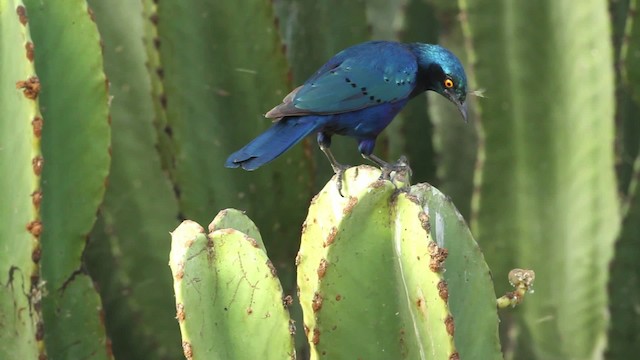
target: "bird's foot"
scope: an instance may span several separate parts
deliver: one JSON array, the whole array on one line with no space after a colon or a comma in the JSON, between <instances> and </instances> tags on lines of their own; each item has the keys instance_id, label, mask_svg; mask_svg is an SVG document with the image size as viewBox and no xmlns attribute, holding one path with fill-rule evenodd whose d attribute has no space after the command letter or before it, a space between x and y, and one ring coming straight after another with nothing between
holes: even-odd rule
<instances>
[{"instance_id":1,"label":"bird's foot","mask_svg":"<svg viewBox=\"0 0 640 360\"><path fill-rule=\"evenodd\" d=\"M351 167L348 165L344 165L337 163L331 165L334 171L337 176L336 183L337 190L340 196L343 197L345 196L342 193L342 188L344 176L345 171Z\"/></svg>"},{"instance_id":2,"label":"bird's foot","mask_svg":"<svg viewBox=\"0 0 640 360\"><path fill-rule=\"evenodd\" d=\"M381 167L382 172L380 176L380 180L386 180L390 181L398 188L403 188L409 185L412 171L405 156L401 156L399 160L394 163L384 163Z\"/></svg>"}]
</instances>

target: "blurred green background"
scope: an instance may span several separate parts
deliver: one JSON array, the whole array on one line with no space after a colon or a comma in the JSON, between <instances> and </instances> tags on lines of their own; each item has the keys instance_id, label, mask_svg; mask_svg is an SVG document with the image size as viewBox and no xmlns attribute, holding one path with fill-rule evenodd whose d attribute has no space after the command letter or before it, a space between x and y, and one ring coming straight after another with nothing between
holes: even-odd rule
<instances>
[{"instance_id":1,"label":"blurred green background","mask_svg":"<svg viewBox=\"0 0 640 360\"><path fill-rule=\"evenodd\" d=\"M207 225L219 210L231 207L245 210L259 228L287 293L295 293L294 260L310 198L334 175L312 137L263 168L251 173L222 167L227 156L271 125L262 115L340 49L370 39L441 43L462 58L473 90L483 89L484 97L471 97L470 124L463 123L454 106L433 93L414 99L378 140L377 155L390 160L406 154L413 170L413 183L428 182L450 197L466 219L492 271L498 297L510 289L505 277L511 268L530 268L536 271L535 291L520 307L501 311L501 339L505 359L631 359L640 354L640 205L637 182L640 178L640 16L636 0L570 0L510 1L474 0L247 0L243 1L179 0L0 0L0 289L0 359L32 359L47 352L50 359L176 359L182 357L168 258L171 231L185 218ZM336 138L332 149L341 163L363 164L352 139ZM23 95L23 89L38 93L36 100ZM22 83L37 73L39 84Z\"/></svg>"}]
</instances>

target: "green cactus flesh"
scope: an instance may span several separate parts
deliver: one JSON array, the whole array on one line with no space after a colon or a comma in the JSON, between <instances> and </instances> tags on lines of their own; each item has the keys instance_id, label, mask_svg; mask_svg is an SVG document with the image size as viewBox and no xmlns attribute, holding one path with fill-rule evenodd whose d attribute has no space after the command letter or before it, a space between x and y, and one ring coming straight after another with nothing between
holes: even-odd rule
<instances>
[{"instance_id":1,"label":"green cactus flesh","mask_svg":"<svg viewBox=\"0 0 640 360\"><path fill-rule=\"evenodd\" d=\"M305 328L312 351L312 359L349 357L370 359L403 358L455 359L459 356L455 348L475 351L486 359L501 358L497 338L497 317L492 286L486 265L464 222L455 209L439 192L420 185L413 187L409 193L398 191L391 182L378 180L381 172L370 167L362 166L346 171L342 198L337 192L335 178L314 198L304 225L301 247L297 258L300 299L304 313ZM452 261L446 261L447 249L436 243L444 233L447 237L445 244L459 251ZM458 324L452 305L468 325L464 326L463 336L458 336L454 324ZM482 335L470 331L473 326L483 328ZM431 217L442 219L442 223L432 225ZM470 299L452 298L455 293L455 297L473 294ZM474 299L473 291L480 291L480 299ZM484 348L477 343L489 343ZM450 280L455 287L446 284ZM438 237L432 235L436 230Z\"/></svg>"},{"instance_id":2,"label":"green cactus flesh","mask_svg":"<svg viewBox=\"0 0 640 360\"><path fill-rule=\"evenodd\" d=\"M72 0L64 2L28 0L26 4L32 38L35 45L35 64L42 89L38 97L45 124L42 130L42 152L45 163L42 170L42 198L41 211L44 227L41 237L42 251L41 272L46 291L43 297L44 337L49 359L79 359L83 358L102 359L112 358L104 328L101 302L92 281L85 272L81 259L86 246L86 239L94 224L99 205L103 199L106 179L110 163L109 151L110 131L108 120L108 98L98 31L84 0Z\"/></svg>"},{"instance_id":3,"label":"green cactus flesh","mask_svg":"<svg viewBox=\"0 0 640 360\"><path fill-rule=\"evenodd\" d=\"M293 334L294 330L282 297L282 288L272 264L255 240L235 229L219 229L207 235L201 226L191 221L184 221L172 234L172 247L170 257L170 264L173 275L176 300L177 317L182 334L184 355L188 359L294 359ZM244 224L242 228L248 228L251 224Z\"/></svg>"},{"instance_id":4,"label":"green cactus flesh","mask_svg":"<svg viewBox=\"0 0 640 360\"><path fill-rule=\"evenodd\" d=\"M141 16L143 2L90 0L89 4L93 10L103 43L104 68L110 82L112 139L111 146L112 165L110 169L109 183L101 209L99 226L94 229L86 256L92 276L99 284L106 313L106 325L112 341L115 358L150 359L175 359L181 356L179 330L171 316L157 316L172 312L175 307L170 271L166 265L166 259L170 246L169 242L160 240L166 237L167 231L179 224L177 203L172 187L163 171L156 147L158 139L154 124L154 108L151 95L151 75L146 69L147 52L140 39L143 35L145 20ZM108 262L115 262L116 266L110 266ZM97 250L102 245L105 250Z\"/></svg>"},{"instance_id":5,"label":"green cactus flesh","mask_svg":"<svg viewBox=\"0 0 640 360\"><path fill-rule=\"evenodd\" d=\"M620 217L615 173L614 68L611 27L606 0L586 0L579 7L557 0L506 2L487 0L458 0L464 15L462 22L471 65L470 88L484 87L488 96L476 102L482 131L472 211L477 214L471 225L496 279L504 279L512 268L522 267L536 271L535 301L527 301L513 316L515 321L503 323L512 343L529 344L536 358L545 360L601 358L605 348L608 323L607 307L608 303L607 284L616 235L619 231ZM499 294L511 290L506 282L500 281L495 284ZM525 358L526 346L516 346L515 359Z\"/></svg>"},{"instance_id":6,"label":"green cactus flesh","mask_svg":"<svg viewBox=\"0 0 640 360\"><path fill-rule=\"evenodd\" d=\"M233 209L226 209L219 212L208 227L209 232L213 232L220 229L235 229L245 234L256 241L259 247L266 253L266 250L260 233L257 227L249 217L239 210Z\"/></svg>"},{"instance_id":7,"label":"green cactus flesh","mask_svg":"<svg viewBox=\"0 0 640 360\"><path fill-rule=\"evenodd\" d=\"M41 167L40 140L42 121L36 99L38 83L33 64L33 44L30 37L25 8L21 1L0 0L0 175L0 254L0 359L37 359L42 349L42 322L40 310L41 290L39 275L40 246L38 241L42 228L39 212L40 198L40 173Z\"/></svg>"}]
</instances>

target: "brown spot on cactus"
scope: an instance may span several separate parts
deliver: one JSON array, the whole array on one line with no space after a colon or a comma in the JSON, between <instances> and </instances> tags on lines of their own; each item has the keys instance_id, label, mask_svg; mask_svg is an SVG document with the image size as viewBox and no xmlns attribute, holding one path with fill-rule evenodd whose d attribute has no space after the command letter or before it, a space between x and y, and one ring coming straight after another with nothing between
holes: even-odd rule
<instances>
[{"instance_id":1,"label":"brown spot on cactus","mask_svg":"<svg viewBox=\"0 0 640 360\"><path fill-rule=\"evenodd\" d=\"M286 295L283 299L283 303L284 307L288 307L292 305L293 303L293 299L291 295Z\"/></svg>"},{"instance_id":2,"label":"brown spot on cactus","mask_svg":"<svg viewBox=\"0 0 640 360\"><path fill-rule=\"evenodd\" d=\"M295 265L298 266L299 266L301 260L301 256L300 252L298 252L295 258Z\"/></svg>"},{"instance_id":3,"label":"brown spot on cactus","mask_svg":"<svg viewBox=\"0 0 640 360\"><path fill-rule=\"evenodd\" d=\"M446 303L448 300L448 295L449 297L447 284L445 280L441 280L437 285L438 291L440 298L444 300Z\"/></svg>"},{"instance_id":4,"label":"brown spot on cactus","mask_svg":"<svg viewBox=\"0 0 640 360\"><path fill-rule=\"evenodd\" d=\"M33 76L24 81L20 81L16 82L16 89L22 89L25 97L32 100L36 99L41 89L41 86L38 77Z\"/></svg>"},{"instance_id":5,"label":"brown spot on cactus","mask_svg":"<svg viewBox=\"0 0 640 360\"><path fill-rule=\"evenodd\" d=\"M42 232L43 227L41 222L37 220L36 220L29 222L26 226L27 231L28 231L35 237L39 237Z\"/></svg>"},{"instance_id":6,"label":"brown spot on cactus","mask_svg":"<svg viewBox=\"0 0 640 360\"><path fill-rule=\"evenodd\" d=\"M455 352L450 355L449 360L460 360L460 358L458 352Z\"/></svg>"},{"instance_id":7,"label":"brown spot on cactus","mask_svg":"<svg viewBox=\"0 0 640 360\"><path fill-rule=\"evenodd\" d=\"M321 280L325 275L327 269L328 261L325 259L321 259L320 264L317 270L317 274L319 279Z\"/></svg>"},{"instance_id":8,"label":"brown spot on cactus","mask_svg":"<svg viewBox=\"0 0 640 360\"><path fill-rule=\"evenodd\" d=\"M157 13L154 12L154 13L149 16L149 19L153 24L157 26L159 21L159 17Z\"/></svg>"},{"instance_id":9,"label":"brown spot on cactus","mask_svg":"<svg viewBox=\"0 0 640 360\"><path fill-rule=\"evenodd\" d=\"M193 358L193 352L191 344L187 341L183 341L182 344L183 351L184 355L187 360L192 360Z\"/></svg>"},{"instance_id":10,"label":"brown spot on cactus","mask_svg":"<svg viewBox=\"0 0 640 360\"><path fill-rule=\"evenodd\" d=\"M253 309L249 307L248 309L247 307L246 313L249 315L253 314Z\"/></svg>"},{"instance_id":11,"label":"brown spot on cactus","mask_svg":"<svg viewBox=\"0 0 640 360\"><path fill-rule=\"evenodd\" d=\"M422 212L420 212L418 216L421 223L422 228L428 233L430 233L430 226L429 217L426 213Z\"/></svg>"},{"instance_id":12,"label":"brown spot on cactus","mask_svg":"<svg viewBox=\"0 0 640 360\"><path fill-rule=\"evenodd\" d=\"M153 39L153 43L155 48L159 50L161 45L161 40L157 37Z\"/></svg>"},{"instance_id":13,"label":"brown spot on cactus","mask_svg":"<svg viewBox=\"0 0 640 360\"><path fill-rule=\"evenodd\" d=\"M180 262L178 265L179 269L178 270L174 276L175 280L180 281L184 276L184 262Z\"/></svg>"},{"instance_id":14,"label":"brown spot on cactus","mask_svg":"<svg viewBox=\"0 0 640 360\"><path fill-rule=\"evenodd\" d=\"M310 332L310 330L306 324L302 326L304 327L303 328L305 335L306 336L308 337Z\"/></svg>"},{"instance_id":15,"label":"brown spot on cactus","mask_svg":"<svg viewBox=\"0 0 640 360\"><path fill-rule=\"evenodd\" d=\"M39 139L42 136L43 120L41 117L35 116L31 123L33 130L34 136Z\"/></svg>"},{"instance_id":16,"label":"brown spot on cactus","mask_svg":"<svg viewBox=\"0 0 640 360\"><path fill-rule=\"evenodd\" d=\"M320 341L320 333L319 329L315 328L314 327L313 333L312 342L314 345L318 345Z\"/></svg>"},{"instance_id":17,"label":"brown spot on cactus","mask_svg":"<svg viewBox=\"0 0 640 360\"><path fill-rule=\"evenodd\" d=\"M348 201L346 205L343 210L343 214L346 215L352 211L353 207L357 204L358 200L356 197L350 196Z\"/></svg>"},{"instance_id":18,"label":"brown spot on cactus","mask_svg":"<svg viewBox=\"0 0 640 360\"><path fill-rule=\"evenodd\" d=\"M28 23L28 19L26 14L26 10L24 6L21 5L16 8L16 11L19 18L20 23L24 26Z\"/></svg>"},{"instance_id":19,"label":"brown spot on cactus","mask_svg":"<svg viewBox=\"0 0 640 360\"><path fill-rule=\"evenodd\" d=\"M27 58L30 62L33 62L34 58L34 47L33 43L29 41L25 45L26 54Z\"/></svg>"},{"instance_id":20,"label":"brown spot on cactus","mask_svg":"<svg viewBox=\"0 0 640 360\"><path fill-rule=\"evenodd\" d=\"M315 292L312 301L312 308L315 314L317 312L322 308L323 301L323 298L321 294L319 292Z\"/></svg>"},{"instance_id":21,"label":"brown spot on cactus","mask_svg":"<svg viewBox=\"0 0 640 360\"><path fill-rule=\"evenodd\" d=\"M428 250L430 255L430 259L429 266L430 270L434 272L438 272L442 271L444 262L448 255L448 250L445 248L439 248L435 242L430 242L428 245Z\"/></svg>"},{"instance_id":22,"label":"brown spot on cactus","mask_svg":"<svg viewBox=\"0 0 640 360\"><path fill-rule=\"evenodd\" d=\"M450 315L449 314L446 318L444 324L445 322L446 329L448 334L453 337L454 335L455 328L454 327L454 320L452 316Z\"/></svg>"},{"instance_id":23,"label":"brown spot on cactus","mask_svg":"<svg viewBox=\"0 0 640 360\"><path fill-rule=\"evenodd\" d=\"M32 253L31 257L33 262L37 264L40 261L41 257L41 249L38 245L32 252Z\"/></svg>"},{"instance_id":24,"label":"brown spot on cactus","mask_svg":"<svg viewBox=\"0 0 640 360\"><path fill-rule=\"evenodd\" d=\"M323 247L326 247L332 244L334 241L337 234L337 227L333 226L335 227L332 227L326 240L323 244Z\"/></svg>"},{"instance_id":25,"label":"brown spot on cactus","mask_svg":"<svg viewBox=\"0 0 640 360\"><path fill-rule=\"evenodd\" d=\"M181 303L177 303L176 306L176 319L181 323L185 320L186 316L184 309L184 305Z\"/></svg>"},{"instance_id":26,"label":"brown spot on cactus","mask_svg":"<svg viewBox=\"0 0 640 360\"><path fill-rule=\"evenodd\" d=\"M95 21L95 16L93 10L89 7L87 7L87 11L90 18L94 23Z\"/></svg>"},{"instance_id":27,"label":"brown spot on cactus","mask_svg":"<svg viewBox=\"0 0 640 360\"><path fill-rule=\"evenodd\" d=\"M42 321L38 321L36 324L36 331L35 335L36 341L42 341L44 338L44 325Z\"/></svg>"},{"instance_id":28,"label":"brown spot on cactus","mask_svg":"<svg viewBox=\"0 0 640 360\"><path fill-rule=\"evenodd\" d=\"M289 321L289 333L292 337L293 336L296 334L296 330L295 321L291 319ZM295 358L294 356L293 358Z\"/></svg>"},{"instance_id":29,"label":"brown spot on cactus","mask_svg":"<svg viewBox=\"0 0 640 360\"><path fill-rule=\"evenodd\" d=\"M342 297L340 294L337 294L335 298L336 301L341 301Z\"/></svg>"},{"instance_id":30,"label":"brown spot on cactus","mask_svg":"<svg viewBox=\"0 0 640 360\"><path fill-rule=\"evenodd\" d=\"M371 188L376 189L381 187L384 186L385 182L385 180L378 180L376 181L370 185Z\"/></svg>"},{"instance_id":31,"label":"brown spot on cactus","mask_svg":"<svg viewBox=\"0 0 640 360\"><path fill-rule=\"evenodd\" d=\"M273 277L277 277L277 271L275 267L271 261L272 260L267 259L266 264L268 268L269 268L271 273Z\"/></svg>"},{"instance_id":32,"label":"brown spot on cactus","mask_svg":"<svg viewBox=\"0 0 640 360\"><path fill-rule=\"evenodd\" d=\"M258 242L254 239L250 237L247 235L245 235L245 239L255 248L259 248Z\"/></svg>"}]
</instances>

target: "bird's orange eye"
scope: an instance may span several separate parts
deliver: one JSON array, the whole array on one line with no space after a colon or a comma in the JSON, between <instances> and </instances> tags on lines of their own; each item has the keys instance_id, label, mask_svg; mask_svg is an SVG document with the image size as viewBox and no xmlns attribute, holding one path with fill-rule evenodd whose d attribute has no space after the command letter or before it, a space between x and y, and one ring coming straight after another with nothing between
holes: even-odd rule
<instances>
[{"instance_id":1,"label":"bird's orange eye","mask_svg":"<svg viewBox=\"0 0 640 360\"><path fill-rule=\"evenodd\" d=\"M449 89L453 87L454 86L454 82L450 79L448 79L448 78L444 80L444 86Z\"/></svg>"}]
</instances>

